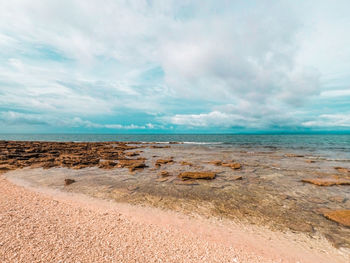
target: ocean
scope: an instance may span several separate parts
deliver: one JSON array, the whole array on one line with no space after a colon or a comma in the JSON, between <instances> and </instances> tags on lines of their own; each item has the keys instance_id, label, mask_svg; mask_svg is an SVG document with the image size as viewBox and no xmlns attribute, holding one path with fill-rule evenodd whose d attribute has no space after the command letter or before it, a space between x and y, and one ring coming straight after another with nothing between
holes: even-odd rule
<instances>
[{"instance_id":1,"label":"ocean","mask_svg":"<svg viewBox=\"0 0 350 263\"><path fill-rule=\"evenodd\" d=\"M181 142L189 144L198 144L207 145L211 147L231 147L240 148L252 151L257 150L279 150L320 155L324 157L345 160L350 160L350 134L331 134L327 135L321 134L309 134L305 135L297 134L269 135L260 135L214 134L0 134L0 140L50 141L64 141L87 142L120 141L155 142Z\"/></svg>"}]
</instances>

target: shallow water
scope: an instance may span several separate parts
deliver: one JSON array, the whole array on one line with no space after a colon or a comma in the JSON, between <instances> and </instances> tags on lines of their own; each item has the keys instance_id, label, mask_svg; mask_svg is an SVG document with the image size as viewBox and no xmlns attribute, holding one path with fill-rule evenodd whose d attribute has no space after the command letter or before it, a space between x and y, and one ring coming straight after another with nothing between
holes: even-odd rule
<instances>
[{"instance_id":1,"label":"shallow water","mask_svg":"<svg viewBox=\"0 0 350 263\"><path fill-rule=\"evenodd\" d=\"M350 248L350 228L338 224L325 218L321 213L319 209L350 209L350 186L340 186L322 187L300 182L305 178L334 175L339 173L333 167L339 166L350 168L348 160L333 160L311 151L261 148L237 147L223 145L175 144L169 148L153 149L149 147L142 148L141 157L145 157L148 168L131 172L124 168L105 170L97 168L87 168L79 170L75 170L64 168L15 170L6 176L21 178L39 186L47 186L73 192L78 192L101 198L136 204L142 204L179 211L189 214L199 214L209 217L213 216L229 218L252 224L264 225L276 230L302 232L315 237L319 235L325 236L334 246ZM188 183L179 180L177 175L184 171L213 171L217 173L217 177L213 181L199 180ZM242 170L233 170L228 167L216 166L206 162L214 160L235 161L243 165ZM159 169L155 165L156 160L173 157L174 163L162 165ZM65 178L72 178L77 181L73 184L66 187L63 183ZM158 175L162 171L168 171L170 176L163 179ZM193 166L181 165L181 161L191 162ZM288 156L291 152L298 153L302 157ZM236 180L236 176L242 176L242 180ZM310 159L315 163L307 163Z\"/></svg>"}]
</instances>

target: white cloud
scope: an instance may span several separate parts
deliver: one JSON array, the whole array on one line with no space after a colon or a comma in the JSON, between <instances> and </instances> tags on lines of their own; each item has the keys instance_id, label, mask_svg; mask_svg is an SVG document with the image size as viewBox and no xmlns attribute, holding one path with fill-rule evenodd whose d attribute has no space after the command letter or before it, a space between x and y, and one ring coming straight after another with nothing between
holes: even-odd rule
<instances>
[{"instance_id":1,"label":"white cloud","mask_svg":"<svg viewBox=\"0 0 350 263\"><path fill-rule=\"evenodd\" d=\"M178 114L174 116L170 117L169 121L173 124L178 125L183 125L193 127L215 127L219 126L219 127L242 126L242 124L248 122L253 121L252 119L248 119L239 115L235 114L229 114L217 111L215 111L205 114L192 114L184 115Z\"/></svg>"},{"instance_id":2,"label":"white cloud","mask_svg":"<svg viewBox=\"0 0 350 263\"><path fill-rule=\"evenodd\" d=\"M312 102L329 97L348 96L350 91L333 85L324 86L324 81L334 79L337 72L344 75L350 70L348 46L350 39L346 34L350 21L346 11L349 6L348 1L320 1L319 5L311 1L296 2L290 1L257 1L250 3L243 1L179 1L171 0L157 1L135 0L130 1L58 0L47 1L35 0L13 0L0 2L0 107L11 112L34 112L33 121L40 115L63 121L62 125L74 125L91 128L108 128L87 120L99 116L108 116L108 122L128 111L142 114L146 113L169 124L197 127L207 127L211 126L265 128L279 126L300 126L308 118L307 108ZM152 129L154 124L146 124L149 120L132 125L108 124L111 129ZM190 101L184 110L179 101ZM153 69L160 69L154 74Z\"/></svg>"},{"instance_id":3,"label":"white cloud","mask_svg":"<svg viewBox=\"0 0 350 263\"><path fill-rule=\"evenodd\" d=\"M308 127L332 128L336 127L341 128L349 128L350 126L350 113L346 114L325 114L321 115L315 120L304 122L302 124L303 126Z\"/></svg>"},{"instance_id":4,"label":"white cloud","mask_svg":"<svg viewBox=\"0 0 350 263\"><path fill-rule=\"evenodd\" d=\"M330 97L339 97L350 96L350 87L349 89L343 90L330 90L321 92L320 96L321 95L323 97L329 98Z\"/></svg>"},{"instance_id":5,"label":"white cloud","mask_svg":"<svg viewBox=\"0 0 350 263\"><path fill-rule=\"evenodd\" d=\"M165 72L166 83L175 90L180 97L192 97L215 100L228 103L239 99L243 99L260 104L280 102L299 106L306 98L319 94L319 76L316 69L309 69L294 62L297 51L296 35L299 29L298 21L292 16L288 14L263 13L267 10L263 9L256 15L250 13L243 15L235 13L229 16L219 16L206 17L192 23L186 24L186 28L180 26L165 39L161 51L161 62Z\"/></svg>"},{"instance_id":6,"label":"white cloud","mask_svg":"<svg viewBox=\"0 0 350 263\"><path fill-rule=\"evenodd\" d=\"M195 128L197 127L202 128L238 128L259 129L282 128L293 128L297 127L301 120L302 112L285 113L273 108L269 108L267 109L261 106L253 110L249 110L250 107L245 108L242 103L243 107L239 110L237 106L229 105L218 107L219 110L212 111L208 113L194 114L175 114L177 115L161 118L165 123L169 123L174 125L178 125ZM263 112L258 113L259 108Z\"/></svg>"},{"instance_id":7,"label":"white cloud","mask_svg":"<svg viewBox=\"0 0 350 263\"><path fill-rule=\"evenodd\" d=\"M0 112L0 122L4 125L39 125L43 125L51 127L60 127L77 128L77 127L106 129L117 130L128 130L147 129L145 128L151 129L156 128L156 125L149 123L143 126L132 124L125 125L117 124L103 124L92 122L88 120L84 120L79 117L69 118L63 119L50 116L46 115L32 114L9 111L7 112Z\"/></svg>"},{"instance_id":8,"label":"white cloud","mask_svg":"<svg viewBox=\"0 0 350 263\"><path fill-rule=\"evenodd\" d=\"M104 127L111 129L144 129L147 127L145 126L141 126L133 124L128 125L112 124L107 124L109 125L104 125Z\"/></svg>"}]
</instances>

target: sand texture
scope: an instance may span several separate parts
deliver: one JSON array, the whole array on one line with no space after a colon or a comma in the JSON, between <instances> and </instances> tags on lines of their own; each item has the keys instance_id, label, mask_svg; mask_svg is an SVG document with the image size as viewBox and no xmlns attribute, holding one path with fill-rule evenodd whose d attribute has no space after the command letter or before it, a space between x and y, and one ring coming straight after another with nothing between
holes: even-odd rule
<instances>
[{"instance_id":1,"label":"sand texture","mask_svg":"<svg viewBox=\"0 0 350 263\"><path fill-rule=\"evenodd\" d=\"M8 182L2 174L0 178L0 262L7 262L346 262L346 256L331 250L327 252L315 249L310 251L305 244L288 243L284 237L256 234L243 229L217 225L203 219L188 218L172 212L168 213L154 208L145 208L92 199L82 195L70 194L49 190L34 191Z\"/></svg>"}]
</instances>

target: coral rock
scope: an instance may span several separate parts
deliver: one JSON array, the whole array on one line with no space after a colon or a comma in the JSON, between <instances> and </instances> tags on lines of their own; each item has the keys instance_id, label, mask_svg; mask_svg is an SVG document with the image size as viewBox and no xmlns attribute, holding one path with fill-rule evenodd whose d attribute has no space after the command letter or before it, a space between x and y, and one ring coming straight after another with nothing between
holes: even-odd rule
<instances>
[{"instance_id":1,"label":"coral rock","mask_svg":"<svg viewBox=\"0 0 350 263\"><path fill-rule=\"evenodd\" d=\"M170 164L174 163L174 160L172 159L158 159L155 164L157 166L159 166L163 164L167 164L170 163Z\"/></svg>"},{"instance_id":2,"label":"coral rock","mask_svg":"<svg viewBox=\"0 0 350 263\"><path fill-rule=\"evenodd\" d=\"M228 162L230 163L222 163L222 166L227 167L229 167L235 170L237 169L241 169L241 167L242 167L240 163L232 162Z\"/></svg>"},{"instance_id":3,"label":"coral rock","mask_svg":"<svg viewBox=\"0 0 350 263\"><path fill-rule=\"evenodd\" d=\"M333 211L325 212L323 215L327 218L331 220L346 226L350 227L350 210L337 210Z\"/></svg>"},{"instance_id":4,"label":"coral rock","mask_svg":"<svg viewBox=\"0 0 350 263\"><path fill-rule=\"evenodd\" d=\"M308 183L320 186L325 186L342 185L350 185L350 179L344 179L336 177L332 177L330 178L318 178L306 179L302 179L302 182Z\"/></svg>"},{"instance_id":5,"label":"coral rock","mask_svg":"<svg viewBox=\"0 0 350 263\"><path fill-rule=\"evenodd\" d=\"M215 178L216 177L216 173L214 172L185 172L181 173L177 176L183 180L194 179L202 179L211 180Z\"/></svg>"},{"instance_id":6,"label":"coral rock","mask_svg":"<svg viewBox=\"0 0 350 263\"><path fill-rule=\"evenodd\" d=\"M147 167L144 162L144 160L132 159L126 159L124 160L119 160L117 167L120 168L129 168L129 171L133 171L137 169L141 169Z\"/></svg>"},{"instance_id":7,"label":"coral rock","mask_svg":"<svg viewBox=\"0 0 350 263\"><path fill-rule=\"evenodd\" d=\"M109 160L103 160L105 161L100 161L99 166L99 168L108 169L113 169L116 165L117 164L113 161Z\"/></svg>"}]
</instances>

